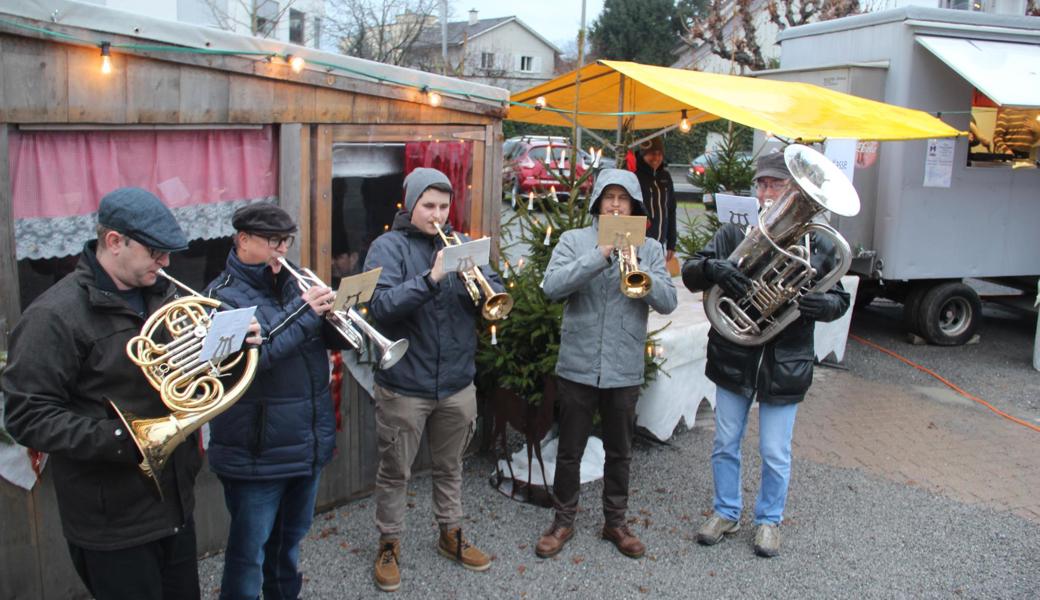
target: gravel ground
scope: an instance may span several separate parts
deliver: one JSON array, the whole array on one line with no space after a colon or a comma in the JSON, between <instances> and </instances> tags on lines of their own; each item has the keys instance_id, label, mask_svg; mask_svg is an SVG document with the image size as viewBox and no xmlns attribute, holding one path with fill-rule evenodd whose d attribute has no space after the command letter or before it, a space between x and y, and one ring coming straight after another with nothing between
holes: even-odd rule
<instances>
[{"instance_id":1,"label":"gravel ground","mask_svg":"<svg viewBox=\"0 0 1040 600\"><path fill-rule=\"evenodd\" d=\"M488 598L542 598L554 595L577 598L777 597L782 598L1034 598L1040 583L1036 557L1040 555L1040 526L1014 516L956 502L918 489L898 485L851 470L828 467L795 458L781 557L766 560L754 556L751 547L753 532L748 523L726 542L709 549L696 544L692 535L710 504L710 426L676 434L670 446L637 445L634 459L630 513L634 529L649 546L645 559L627 559L597 535L603 521L599 509L600 482L585 486L576 536L556 559L540 560L532 553L536 537L551 519L550 511L512 501L488 487L491 459L483 455L467 460L465 480L466 536L495 558L490 571L472 574L439 555L435 549L436 530L430 504L431 481L426 475L413 479L409 530L403 540L403 583L399 597ZM304 598L381 598L372 581L371 571L376 541L372 499L365 499L319 515L302 549L301 564L306 576ZM200 562L203 597L216 597L223 559L218 555ZM757 452L746 446L745 490L756 489L749 476L758 472ZM745 504L749 513L754 493L746 492Z\"/></svg>"},{"instance_id":2,"label":"gravel ground","mask_svg":"<svg viewBox=\"0 0 1040 600\"><path fill-rule=\"evenodd\" d=\"M1036 316L1026 317L985 302L979 343L957 347L917 346L908 343L902 324L902 305L884 300L876 300L872 305L853 314L851 332L893 351L914 362L932 370L968 392L1019 418L1040 424L1040 373L1031 367L1036 321ZM934 378L876 350L849 339L844 363L853 374L869 380L944 390L948 388Z\"/></svg>"}]
</instances>

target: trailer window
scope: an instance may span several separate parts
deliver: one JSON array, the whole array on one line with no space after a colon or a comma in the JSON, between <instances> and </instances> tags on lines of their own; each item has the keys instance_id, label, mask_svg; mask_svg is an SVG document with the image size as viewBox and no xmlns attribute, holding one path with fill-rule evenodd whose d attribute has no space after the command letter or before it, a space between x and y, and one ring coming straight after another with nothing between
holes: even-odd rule
<instances>
[{"instance_id":1,"label":"trailer window","mask_svg":"<svg viewBox=\"0 0 1040 600\"><path fill-rule=\"evenodd\" d=\"M977 105L972 106L969 136L968 166L979 167L1037 168L1038 152L1040 145L1040 110Z\"/></svg>"}]
</instances>

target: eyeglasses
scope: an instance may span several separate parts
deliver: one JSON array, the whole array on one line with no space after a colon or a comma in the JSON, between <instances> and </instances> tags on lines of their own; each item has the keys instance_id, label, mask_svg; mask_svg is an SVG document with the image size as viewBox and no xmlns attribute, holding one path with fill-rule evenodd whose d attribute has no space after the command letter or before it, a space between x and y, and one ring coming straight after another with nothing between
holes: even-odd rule
<instances>
[{"instance_id":1,"label":"eyeglasses","mask_svg":"<svg viewBox=\"0 0 1040 600\"><path fill-rule=\"evenodd\" d=\"M295 236L293 235L282 236L274 235L266 235L254 233L249 234L266 240L267 244L270 249L276 249L285 243L289 249L292 247L295 241Z\"/></svg>"},{"instance_id":2,"label":"eyeglasses","mask_svg":"<svg viewBox=\"0 0 1040 600\"><path fill-rule=\"evenodd\" d=\"M789 181L784 179L773 179L769 181L761 180L754 181L757 189L777 191L782 191L789 185Z\"/></svg>"},{"instance_id":3,"label":"eyeglasses","mask_svg":"<svg viewBox=\"0 0 1040 600\"><path fill-rule=\"evenodd\" d=\"M147 250L149 253L150 258L154 261L157 261L164 257L170 255L170 251L158 250L150 247L129 237L124 235L124 237L128 242L133 241Z\"/></svg>"}]
</instances>

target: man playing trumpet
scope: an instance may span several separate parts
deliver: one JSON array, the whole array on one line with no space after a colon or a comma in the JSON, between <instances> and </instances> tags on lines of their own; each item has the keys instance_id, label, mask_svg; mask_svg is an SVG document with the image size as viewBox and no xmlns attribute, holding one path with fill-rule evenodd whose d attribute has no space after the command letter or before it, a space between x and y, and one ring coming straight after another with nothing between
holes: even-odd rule
<instances>
[{"instance_id":1,"label":"man playing trumpet","mask_svg":"<svg viewBox=\"0 0 1040 600\"><path fill-rule=\"evenodd\" d=\"M323 318L333 306L334 292L317 284L301 292L298 282L279 262L292 245L297 227L288 214L275 204L259 203L237 209L231 222L236 231L224 272L209 284L208 293L231 307L255 307L265 341L261 348L258 372L250 388L237 403L211 422L210 465L222 484L231 522L225 555L220 597L227 600L263 597L293 599L299 597L303 578L298 568L299 545L311 525L321 468L331 460L335 446L336 424L329 386L328 348L344 348L344 342Z\"/></svg>"},{"instance_id":2,"label":"man playing trumpet","mask_svg":"<svg viewBox=\"0 0 1040 600\"><path fill-rule=\"evenodd\" d=\"M380 460L376 480L376 524L381 535L373 575L378 588L392 592L400 587L399 561L406 508L407 484L424 429L428 432L433 468L433 505L440 531L438 551L469 570L482 571L490 567L490 558L463 538L461 526L463 515L461 499L462 455L474 432L477 413L474 384L477 338L474 329L480 314L460 274L443 271L444 246L437 227L448 230L447 221L453 190L447 176L432 168L416 168L404 179L404 209L396 215L391 231L376 238L370 249L363 269L383 268L368 308L380 329L392 339L406 338L410 343L409 352L393 367L375 372L375 413ZM486 266L480 269L495 293L505 290L498 276Z\"/></svg>"},{"instance_id":3,"label":"man playing trumpet","mask_svg":"<svg viewBox=\"0 0 1040 600\"><path fill-rule=\"evenodd\" d=\"M556 512L552 524L536 543L536 555L543 558L555 556L573 535L580 492L579 467L597 409L602 417L603 441L606 453L603 496L604 525L601 535L625 555L637 559L645 554L645 546L626 526L632 437L635 425L635 408L643 378L648 312L651 308L664 315L672 312L677 304L676 290L665 267L663 245L648 236L632 259L649 277L649 288L631 296L621 293L621 271L617 264L633 247L598 246L599 215L646 215L638 180L633 173L618 169L605 169L597 176L589 210L594 216L590 227L564 232L553 252L542 282L543 291L554 301L565 301L560 347L556 371L559 381L559 451L553 485Z\"/></svg>"}]
</instances>

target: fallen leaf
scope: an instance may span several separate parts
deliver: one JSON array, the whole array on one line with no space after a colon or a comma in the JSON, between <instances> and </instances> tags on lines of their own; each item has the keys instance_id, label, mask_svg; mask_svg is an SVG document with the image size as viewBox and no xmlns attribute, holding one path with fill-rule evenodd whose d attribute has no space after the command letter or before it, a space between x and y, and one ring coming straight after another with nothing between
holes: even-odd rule
<instances>
[{"instance_id":1,"label":"fallen leaf","mask_svg":"<svg viewBox=\"0 0 1040 600\"><path fill-rule=\"evenodd\" d=\"M585 560L584 557L580 556L576 556L571 559L572 563L576 565L580 564Z\"/></svg>"},{"instance_id":2,"label":"fallen leaf","mask_svg":"<svg viewBox=\"0 0 1040 600\"><path fill-rule=\"evenodd\" d=\"M523 575L526 570L526 566L524 565L519 565L517 568L517 570L520 575Z\"/></svg>"}]
</instances>

